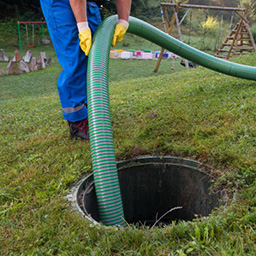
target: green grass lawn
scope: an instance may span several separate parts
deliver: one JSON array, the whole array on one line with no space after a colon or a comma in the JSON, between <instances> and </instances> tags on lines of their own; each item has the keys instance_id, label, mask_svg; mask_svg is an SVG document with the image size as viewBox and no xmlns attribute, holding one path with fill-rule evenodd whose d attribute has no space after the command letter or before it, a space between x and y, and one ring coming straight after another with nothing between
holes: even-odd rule
<instances>
[{"instance_id":1,"label":"green grass lawn","mask_svg":"<svg viewBox=\"0 0 256 256\"><path fill-rule=\"evenodd\" d=\"M55 85L61 68L54 56L52 65L45 70L17 76L0 77L0 120L1 124L0 137L1 152L0 159L0 241L0 255L232 255L256 255L256 181L256 82L230 77L201 68L171 74L169 61L164 62L158 74L152 74L155 62L110 60L110 98L115 148L117 160L129 159L139 155L172 155L194 159L211 166L213 170L211 174L216 177L215 190L224 185L230 196L226 206L215 211L209 217L197 218L189 223L183 221L161 228L150 229L146 227L139 229L132 225L121 229L96 226L81 217L71 209L65 197L72 183L84 174L90 172L91 162L89 143L69 138L67 124L62 119L61 108ZM256 66L255 55L249 55L234 60L242 63ZM121 64L124 69L122 75L118 75Z\"/></svg>"}]
</instances>

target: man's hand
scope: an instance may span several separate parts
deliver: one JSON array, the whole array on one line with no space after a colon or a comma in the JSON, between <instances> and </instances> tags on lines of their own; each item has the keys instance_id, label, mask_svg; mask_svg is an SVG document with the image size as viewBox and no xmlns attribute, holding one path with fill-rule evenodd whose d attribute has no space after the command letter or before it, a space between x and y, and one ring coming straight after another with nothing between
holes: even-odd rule
<instances>
[{"instance_id":1,"label":"man's hand","mask_svg":"<svg viewBox=\"0 0 256 256\"><path fill-rule=\"evenodd\" d=\"M69 0L69 2L77 22L77 25L79 33L80 45L81 49L86 53L84 54L88 56L91 46L92 43L91 34L90 28L89 28L87 20L86 3L87 3L86 0Z\"/></svg>"},{"instance_id":2,"label":"man's hand","mask_svg":"<svg viewBox=\"0 0 256 256\"><path fill-rule=\"evenodd\" d=\"M125 34L128 28L129 24L127 21L123 20L119 20L117 26L116 24L114 35L113 34L112 46L114 46L118 43L122 41Z\"/></svg>"},{"instance_id":3,"label":"man's hand","mask_svg":"<svg viewBox=\"0 0 256 256\"><path fill-rule=\"evenodd\" d=\"M88 56L91 48L92 42L92 38L91 31L88 25L88 22L81 22L77 24L79 32L80 46L81 48L84 52L86 56Z\"/></svg>"},{"instance_id":4,"label":"man's hand","mask_svg":"<svg viewBox=\"0 0 256 256\"><path fill-rule=\"evenodd\" d=\"M84 52L86 56L88 56L91 48L92 43L92 39L91 32L90 28L84 30L79 33L80 45L81 48Z\"/></svg>"}]
</instances>

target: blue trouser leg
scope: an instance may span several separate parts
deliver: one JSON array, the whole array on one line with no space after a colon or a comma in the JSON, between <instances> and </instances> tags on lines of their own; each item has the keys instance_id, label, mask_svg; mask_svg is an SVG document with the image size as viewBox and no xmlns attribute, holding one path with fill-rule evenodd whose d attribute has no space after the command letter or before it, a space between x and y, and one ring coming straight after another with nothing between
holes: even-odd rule
<instances>
[{"instance_id":1,"label":"blue trouser leg","mask_svg":"<svg viewBox=\"0 0 256 256\"><path fill-rule=\"evenodd\" d=\"M41 4L48 28L56 53L59 62L63 69L58 79L57 86L62 107L64 119L74 122L85 119L88 115L86 106L87 100L86 80L87 72L87 64L88 58L80 48L79 43L77 24L68 0L41 0ZM92 2L87 2L87 17L90 28L93 34L101 21L99 9L96 4Z\"/></svg>"}]
</instances>

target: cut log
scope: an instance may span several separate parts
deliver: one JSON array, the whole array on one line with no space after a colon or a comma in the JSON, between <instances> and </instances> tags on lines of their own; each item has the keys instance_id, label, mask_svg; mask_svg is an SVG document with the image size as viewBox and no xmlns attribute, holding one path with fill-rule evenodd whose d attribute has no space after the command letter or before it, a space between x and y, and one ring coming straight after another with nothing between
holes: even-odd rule
<instances>
[{"instance_id":1,"label":"cut log","mask_svg":"<svg viewBox=\"0 0 256 256\"><path fill-rule=\"evenodd\" d=\"M9 59L5 54L4 50L2 48L0 51L0 61L9 61Z\"/></svg>"},{"instance_id":2,"label":"cut log","mask_svg":"<svg viewBox=\"0 0 256 256\"><path fill-rule=\"evenodd\" d=\"M19 62L20 60L21 62L21 56L18 50L16 48L15 53L15 61Z\"/></svg>"},{"instance_id":3,"label":"cut log","mask_svg":"<svg viewBox=\"0 0 256 256\"><path fill-rule=\"evenodd\" d=\"M49 66L51 63L51 57L49 57L46 62L46 66Z\"/></svg>"},{"instance_id":4,"label":"cut log","mask_svg":"<svg viewBox=\"0 0 256 256\"><path fill-rule=\"evenodd\" d=\"M20 68L21 72L24 72L29 73L30 71L28 66L24 61L20 61Z\"/></svg>"},{"instance_id":5,"label":"cut log","mask_svg":"<svg viewBox=\"0 0 256 256\"><path fill-rule=\"evenodd\" d=\"M16 75L21 73L21 72L18 66L16 61L10 61L7 67L6 72L5 74L8 75Z\"/></svg>"},{"instance_id":6,"label":"cut log","mask_svg":"<svg viewBox=\"0 0 256 256\"><path fill-rule=\"evenodd\" d=\"M36 57L32 57L30 64L30 68L29 66L30 71L37 71L38 69L37 68L36 61Z\"/></svg>"},{"instance_id":7,"label":"cut log","mask_svg":"<svg viewBox=\"0 0 256 256\"><path fill-rule=\"evenodd\" d=\"M46 53L44 52L40 52L39 60L42 59L40 60L44 60L45 63L47 59L46 57Z\"/></svg>"},{"instance_id":8,"label":"cut log","mask_svg":"<svg viewBox=\"0 0 256 256\"><path fill-rule=\"evenodd\" d=\"M33 52L30 50L29 49L23 57L23 61L29 63L30 62L33 55Z\"/></svg>"},{"instance_id":9,"label":"cut log","mask_svg":"<svg viewBox=\"0 0 256 256\"><path fill-rule=\"evenodd\" d=\"M47 61L45 52L40 52L39 58L37 62L37 63L41 65L39 66L43 69L47 68L46 67L45 62L46 64L46 60Z\"/></svg>"},{"instance_id":10,"label":"cut log","mask_svg":"<svg viewBox=\"0 0 256 256\"><path fill-rule=\"evenodd\" d=\"M38 63L36 66L37 70L42 70L43 68L43 63Z\"/></svg>"}]
</instances>

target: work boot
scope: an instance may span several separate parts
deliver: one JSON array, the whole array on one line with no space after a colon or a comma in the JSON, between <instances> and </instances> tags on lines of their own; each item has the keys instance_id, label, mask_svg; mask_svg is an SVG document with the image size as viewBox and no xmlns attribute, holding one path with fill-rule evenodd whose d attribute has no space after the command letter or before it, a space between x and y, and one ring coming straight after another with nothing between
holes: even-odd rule
<instances>
[{"instance_id":1,"label":"work boot","mask_svg":"<svg viewBox=\"0 0 256 256\"><path fill-rule=\"evenodd\" d=\"M73 138L80 138L84 140L89 140L89 131L88 122L88 118L85 119L81 121L76 122L72 122L68 121L68 123L70 131L70 136Z\"/></svg>"}]
</instances>

